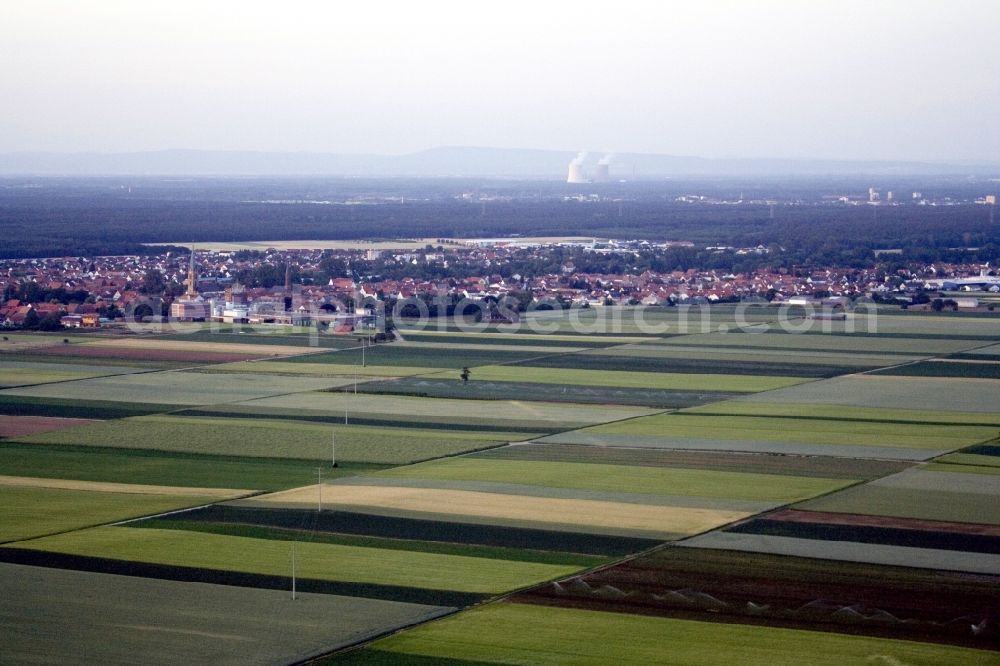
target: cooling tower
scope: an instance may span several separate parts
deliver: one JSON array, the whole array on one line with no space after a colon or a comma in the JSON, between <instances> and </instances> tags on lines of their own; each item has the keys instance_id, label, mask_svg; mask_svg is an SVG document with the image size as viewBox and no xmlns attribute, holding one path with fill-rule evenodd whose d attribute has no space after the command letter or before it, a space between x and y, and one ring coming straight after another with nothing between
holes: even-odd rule
<instances>
[{"instance_id":1,"label":"cooling tower","mask_svg":"<svg viewBox=\"0 0 1000 666\"><path fill-rule=\"evenodd\" d=\"M589 182L584 173L582 165L576 161L569 164L568 172L567 183L576 184L581 184Z\"/></svg>"},{"instance_id":2,"label":"cooling tower","mask_svg":"<svg viewBox=\"0 0 1000 666\"><path fill-rule=\"evenodd\" d=\"M611 178L609 164L604 162L601 162L596 166L592 181L595 183L606 183L611 182Z\"/></svg>"}]
</instances>

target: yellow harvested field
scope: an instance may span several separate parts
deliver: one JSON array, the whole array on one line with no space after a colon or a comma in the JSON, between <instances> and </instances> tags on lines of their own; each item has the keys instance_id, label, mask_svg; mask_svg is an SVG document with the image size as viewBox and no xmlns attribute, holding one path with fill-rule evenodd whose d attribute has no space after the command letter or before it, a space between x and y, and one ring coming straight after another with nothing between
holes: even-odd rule
<instances>
[{"instance_id":1,"label":"yellow harvested field","mask_svg":"<svg viewBox=\"0 0 1000 666\"><path fill-rule=\"evenodd\" d=\"M358 510L375 509L437 514L438 519L483 519L520 522L549 523L549 527L559 526L579 528L583 531L637 532L664 537L694 534L749 516L745 511L647 505L608 501L553 498L445 489L323 484L322 499L324 505L348 506ZM317 505L318 487L313 485L258 497L246 503L255 506Z\"/></svg>"},{"instance_id":2,"label":"yellow harvested field","mask_svg":"<svg viewBox=\"0 0 1000 666\"><path fill-rule=\"evenodd\" d=\"M190 352L208 352L227 353L244 355L279 356L299 355L305 353L315 353L329 351L325 349L288 345L254 344L155 339L143 338L117 338L91 341L83 344L89 347L109 347L129 349L158 350Z\"/></svg>"},{"instance_id":3,"label":"yellow harvested field","mask_svg":"<svg viewBox=\"0 0 1000 666\"><path fill-rule=\"evenodd\" d=\"M222 499L232 499L253 493L253 490L239 489L182 487L83 481L77 480L9 476L8 476L0 475L0 486L41 488L131 494L212 497Z\"/></svg>"}]
</instances>

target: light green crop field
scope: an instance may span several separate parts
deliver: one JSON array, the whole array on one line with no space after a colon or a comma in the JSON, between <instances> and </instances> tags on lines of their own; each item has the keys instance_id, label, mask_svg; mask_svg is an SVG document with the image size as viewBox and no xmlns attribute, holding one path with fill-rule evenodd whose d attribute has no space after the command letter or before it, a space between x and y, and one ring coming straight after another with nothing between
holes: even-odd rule
<instances>
[{"instance_id":1,"label":"light green crop field","mask_svg":"<svg viewBox=\"0 0 1000 666\"><path fill-rule=\"evenodd\" d=\"M736 307L718 306L662 308L658 307L624 307L614 306L564 311L537 311L525 314L520 323L519 330L534 333L579 333L597 335L648 335L685 334L716 330L721 326L732 328L744 325L774 321L779 317L779 309L771 307L756 307L742 308L742 312L738 312Z\"/></svg>"},{"instance_id":2,"label":"light green crop field","mask_svg":"<svg viewBox=\"0 0 1000 666\"><path fill-rule=\"evenodd\" d=\"M950 426L931 424L912 424L803 418L740 416L703 416L675 413L649 416L611 424L596 426L579 431L583 434L632 435L649 437L802 442L822 444L862 445L929 449L956 448L996 437L996 428L989 426Z\"/></svg>"},{"instance_id":3,"label":"light green crop field","mask_svg":"<svg viewBox=\"0 0 1000 666\"><path fill-rule=\"evenodd\" d=\"M866 408L972 412L994 415L1000 413L1000 380L957 378L908 377L881 375L850 375L776 391L758 396L740 396L737 400L751 402L817 405L837 405Z\"/></svg>"},{"instance_id":4,"label":"light green crop field","mask_svg":"<svg viewBox=\"0 0 1000 666\"><path fill-rule=\"evenodd\" d=\"M452 420L456 423L495 424L501 430L504 422L564 424L568 427L632 418L653 413L657 410L611 405L599 405L587 406L574 404L507 400L466 400L366 394L310 392L248 401L238 406L270 412L277 410L286 413L309 413L343 415L345 411L355 416L376 415L390 417L396 420L404 420L410 416L433 417Z\"/></svg>"},{"instance_id":5,"label":"light green crop field","mask_svg":"<svg viewBox=\"0 0 1000 666\"><path fill-rule=\"evenodd\" d=\"M464 457L435 461L379 472L377 476L404 479L462 480L502 483L509 482L546 487L673 496L686 496L786 503L829 492L853 483L847 480L711 470L560 462L509 460Z\"/></svg>"},{"instance_id":6,"label":"light green crop field","mask_svg":"<svg viewBox=\"0 0 1000 666\"><path fill-rule=\"evenodd\" d=\"M315 461L296 459L253 458L197 455L186 453L170 453L150 450L103 448L73 445L65 446L5 441L0 444L0 473L13 476L99 482L108 482L165 486L275 490L298 486L316 479L317 470ZM382 468L380 466L340 461L337 468L326 467L323 472L324 480Z\"/></svg>"},{"instance_id":7,"label":"light green crop field","mask_svg":"<svg viewBox=\"0 0 1000 666\"><path fill-rule=\"evenodd\" d=\"M444 664L528 664L541 662L585 666L604 666L611 664L717 666L774 666L778 664L805 664L835 666L847 664L906 664L912 666L957 666L996 663L995 653L956 646L780 628L707 622L525 604L501 603L470 610L376 642L366 649L331 661L347 665L382 664Z\"/></svg>"},{"instance_id":8,"label":"light green crop field","mask_svg":"<svg viewBox=\"0 0 1000 666\"><path fill-rule=\"evenodd\" d=\"M59 334L25 333L4 333L5 340L0 340L0 352L13 352L35 348L67 344L62 341L67 340L71 343L85 342L95 338L91 336L79 336Z\"/></svg>"},{"instance_id":9,"label":"light green crop field","mask_svg":"<svg viewBox=\"0 0 1000 666\"><path fill-rule=\"evenodd\" d=\"M641 338L625 336L593 335L583 335L535 334L528 332L509 333L495 332L471 332L437 331L432 327L422 331L408 330L404 332L405 338L410 341L421 342L423 338L431 337L436 338L442 337L453 338L456 343L466 344L478 341L488 341L501 344L505 341L517 342L530 341L535 342L539 345L544 345L548 342L575 343L588 345L597 344L605 345L635 343L641 343L649 338ZM566 347L561 347L564 352Z\"/></svg>"},{"instance_id":10,"label":"light green crop field","mask_svg":"<svg viewBox=\"0 0 1000 666\"><path fill-rule=\"evenodd\" d=\"M526 352L540 355L581 352L588 347L547 346L541 341L537 344L504 344L500 341L477 343L471 342L467 339L460 345L450 341L423 341L418 338L414 337L404 342L393 343L393 347L401 349L425 350L444 349L470 351L510 352Z\"/></svg>"},{"instance_id":11,"label":"light green crop field","mask_svg":"<svg viewBox=\"0 0 1000 666\"><path fill-rule=\"evenodd\" d=\"M0 394L35 397L187 405L218 404L274 395L328 388L349 383L347 379L296 377L242 374L213 374L171 371L114 376L32 387L4 390Z\"/></svg>"},{"instance_id":12,"label":"light green crop field","mask_svg":"<svg viewBox=\"0 0 1000 666\"><path fill-rule=\"evenodd\" d=\"M141 516L216 501L217 497L153 495L0 485L0 542L17 540Z\"/></svg>"},{"instance_id":13,"label":"light green crop field","mask_svg":"<svg viewBox=\"0 0 1000 666\"><path fill-rule=\"evenodd\" d=\"M401 586L475 593L498 593L574 573L579 567L572 566L321 543L296 542L296 573L299 578ZM100 527L35 540L20 546L34 550L245 573L290 576L291 542L175 530Z\"/></svg>"},{"instance_id":14,"label":"light green crop field","mask_svg":"<svg viewBox=\"0 0 1000 666\"><path fill-rule=\"evenodd\" d=\"M640 345L632 344L624 345L588 352L599 355L674 359L700 359L718 361L759 362L772 362L784 364L827 364L863 368L893 365L923 359L925 355L896 355L854 354L836 351L800 351L781 348L757 348L749 350L736 347L667 345L656 343L649 343Z\"/></svg>"},{"instance_id":15,"label":"light green crop field","mask_svg":"<svg viewBox=\"0 0 1000 666\"><path fill-rule=\"evenodd\" d=\"M579 385L598 387L636 388L702 391L747 392L763 391L796 385L810 380L793 377L773 377L738 375L710 374L657 373L529 367L513 365L498 366L494 365L473 368L471 380L520 382Z\"/></svg>"},{"instance_id":16,"label":"light green crop field","mask_svg":"<svg viewBox=\"0 0 1000 666\"><path fill-rule=\"evenodd\" d=\"M840 335L773 333L760 334L720 333L699 334L666 339L658 344L670 346L676 344L684 346L715 346L746 349L769 348L815 351L837 351L867 353L938 354L960 351L983 344L976 341L927 338L874 337L866 335Z\"/></svg>"},{"instance_id":17,"label":"light green crop field","mask_svg":"<svg viewBox=\"0 0 1000 666\"><path fill-rule=\"evenodd\" d=\"M852 330L857 331L868 331L879 334L891 335L938 336L945 338L956 335L981 337L987 340L1000 337L1000 317L986 317L982 318L956 317L945 314L937 314L919 315L915 314L866 316L862 314L855 314L852 321L842 322L831 321L823 322L834 334Z\"/></svg>"},{"instance_id":18,"label":"light green crop field","mask_svg":"<svg viewBox=\"0 0 1000 666\"><path fill-rule=\"evenodd\" d=\"M1000 456L996 456L959 452L944 456L938 459L940 462L947 463L954 467L965 466L976 466L994 469L1000 469Z\"/></svg>"},{"instance_id":19,"label":"light green crop field","mask_svg":"<svg viewBox=\"0 0 1000 666\"><path fill-rule=\"evenodd\" d=\"M249 457L331 460L331 434L335 433L335 455L340 461L400 464L489 447L512 438L523 438L525 434L494 432L351 426L280 420L168 416L158 415L92 423L78 427L20 438L16 441L32 443L93 446Z\"/></svg>"},{"instance_id":20,"label":"light green crop field","mask_svg":"<svg viewBox=\"0 0 1000 666\"><path fill-rule=\"evenodd\" d=\"M989 468L954 469L957 465L930 465L909 470L806 502L799 507L807 510L909 518L1000 525L1000 505L994 500L1000 492L1000 477Z\"/></svg>"},{"instance_id":21,"label":"light green crop field","mask_svg":"<svg viewBox=\"0 0 1000 666\"><path fill-rule=\"evenodd\" d=\"M857 406L846 406L827 404L750 402L739 399L725 401L684 409L680 413L696 413L701 414L794 417L806 419L828 419L867 420L900 423L932 423L962 425L1000 426L1000 413L929 410L923 410L899 408L880 408Z\"/></svg>"},{"instance_id":22,"label":"light green crop field","mask_svg":"<svg viewBox=\"0 0 1000 666\"><path fill-rule=\"evenodd\" d=\"M119 366L102 366L75 364L14 361L0 356L0 387L20 386L67 381L106 376L139 372L138 368Z\"/></svg>"},{"instance_id":23,"label":"light green crop field","mask_svg":"<svg viewBox=\"0 0 1000 666\"><path fill-rule=\"evenodd\" d=\"M429 368L397 366L362 365L322 363L274 361L257 362L245 361L201 367L198 371L204 373L242 373L266 375L290 375L295 376L344 378L345 381L339 384L345 386L353 382L355 374L362 379L374 377L400 377L439 372L442 368Z\"/></svg>"},{"instance_id":24,"label":"light green crop field","mask_svg":"<svg viewBox=\"0 0 1000 666\"><path fill-rule=\"evenodd\" d=\"M949 462L946 456L944 463L938 462L934 462L926 464L920 467L920 470L926 472L946 472L972 474L987 475L1000 475L1000 466L994 465L945 464Z\"/></svg>"}]
</instances>

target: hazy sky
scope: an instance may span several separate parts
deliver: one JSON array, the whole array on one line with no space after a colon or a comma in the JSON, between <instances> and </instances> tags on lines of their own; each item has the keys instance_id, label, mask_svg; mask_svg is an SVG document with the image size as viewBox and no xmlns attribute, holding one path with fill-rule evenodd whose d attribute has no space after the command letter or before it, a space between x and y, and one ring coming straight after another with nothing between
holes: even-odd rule
<instances>
[{"instance_id":1,"label":"hazy sky","mask_svg":"<svg viewBox=\"0 0 1000 666\"><path fill-rule=\"evenodd\" d=\"M180 148L399 153L446 145L650 152L703 156L1000 160L1000 0L780 0L641 2L617 0L561 2L300 1L0 0L0 151L123 151Z\"/></svg>"}]
</instances>

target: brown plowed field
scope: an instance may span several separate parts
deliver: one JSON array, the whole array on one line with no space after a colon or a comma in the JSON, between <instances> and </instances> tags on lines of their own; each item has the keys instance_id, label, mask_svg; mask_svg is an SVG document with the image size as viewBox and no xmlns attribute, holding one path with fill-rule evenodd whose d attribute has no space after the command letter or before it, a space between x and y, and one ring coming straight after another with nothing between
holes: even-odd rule
<instances>
[{"instance_id":1,"label":"brown plowed field","mask_svg":"<svg viewBox=\"0 0 1000 666\"><path fill-rule=\"evenodd\" d=\"M514 601L609 611L715 621L758 624L961 644L1000 650L1000 630L995 619L1000 616L1000 577L964 574L793 557L673 547L668 547L599 571L545 585L514 596Z\"/></svg>"},{"instance_id":2,"label":"brown plowed field","mask_svg":"<svg viewBox=\"0 0 1000 666\"><path fill-rule=\"evenodd\" d=\"M67 428L92 422L90 419L63 418L32 416L22 416L0 415L0 438L13 438Z\"/></svg>"}]
</instances>

